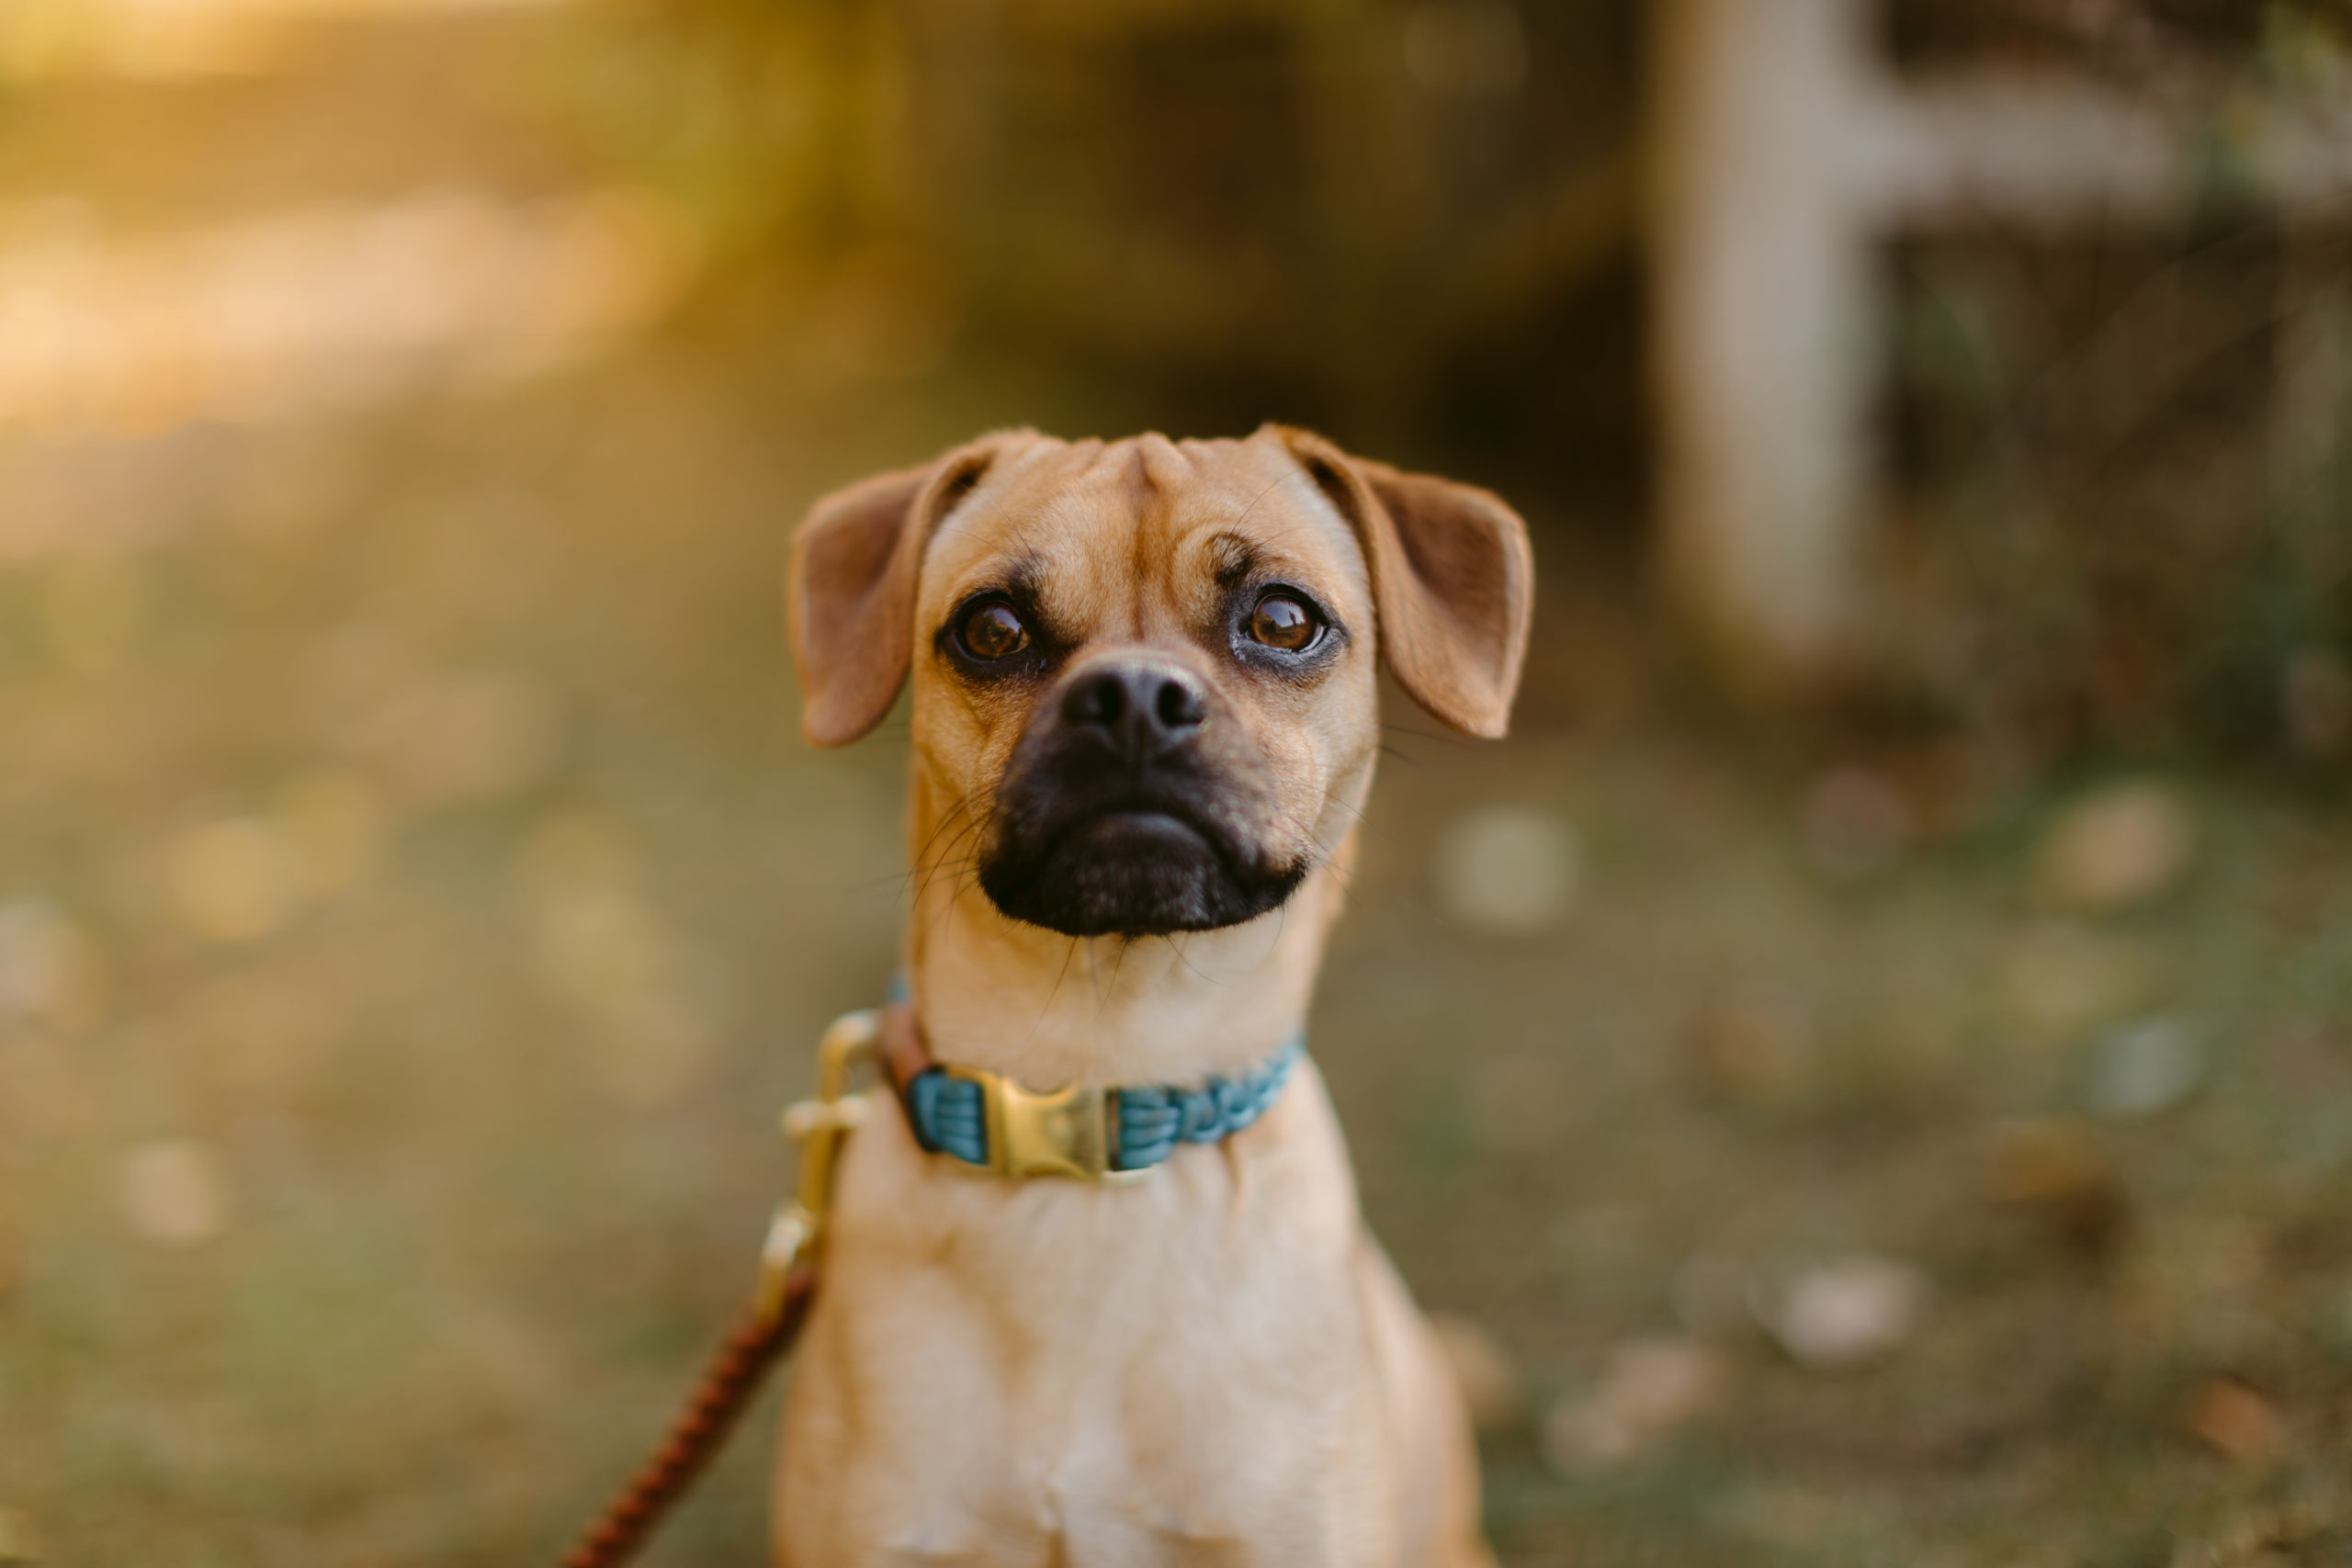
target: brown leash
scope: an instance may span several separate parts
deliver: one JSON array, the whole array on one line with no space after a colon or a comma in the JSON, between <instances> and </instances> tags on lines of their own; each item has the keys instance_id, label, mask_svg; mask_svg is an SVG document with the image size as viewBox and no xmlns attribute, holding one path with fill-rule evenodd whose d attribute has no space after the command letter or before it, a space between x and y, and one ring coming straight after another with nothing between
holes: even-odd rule
<instances>
[{"instance_id":1,"label":"brown leash","mask_svg":"<svg viewBox=\"0 0 2352 1568\"><path fill-rule=\"evenodd\" d=\"M777 1211L763 1245L761 1283L756 1304L715 1356L662 1444L562 1562L562 1568L618 1568L628 1562L718 1451L765 1375L790 1350L805 1321L818 1286L824 1219L830 1211L833 1173L842 1141L862 1121L865 1103L847 1093L855 1065L874 1053L879 1025L875 1013L848 1014L830 1027L820 1046L819 1096L793 1106L784 1116L785 1134L801 1145L798 1195Z\"/></svg>"},{"instance_id":2,"label":"brown leash","mask_svg":"<svg viewBox=\"0 0 2352 1568\"><path fill-rule=\"evenodd\" d=\"M768 1371L788 1351L798 1332L814 1292L815 1271L801 1269L787 1282L782 1314L772 1318L763 1311L748 1314L706 1370L689 1403L674 1421L664 1441L562 1562L562 1568L617 1568L630 1561L719 1450Z\"/></svg>"}]
</instances>

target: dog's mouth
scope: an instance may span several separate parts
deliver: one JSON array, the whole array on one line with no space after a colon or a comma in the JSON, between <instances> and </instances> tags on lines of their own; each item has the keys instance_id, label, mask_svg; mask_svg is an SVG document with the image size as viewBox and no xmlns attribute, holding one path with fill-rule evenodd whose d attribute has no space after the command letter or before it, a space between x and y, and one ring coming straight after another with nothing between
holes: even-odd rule
<instances>
[{"instance_id":1,"label":"dog's mouth","mask_svg":"<svg viewBox=\"0 0 2352 1568\"><path fill-rule=\"evenodd\" d=\"M1230 826L1178 800L1146 798L1108 802L1032 823L1014 812L984 862L979 881L984 893L1009 917L1072 936L1166 934L1239 924L1283 903L1305 877L1306 866L1271 866L1250 851Z\"/></svg>"},{"instance_id":2,"label":"dog's mouth","mask_svg":"<svg viewBox=\"0 0 2352 1568\"><path fill-rule=\"evenodd\" d=\"M1217 852L1210 833L1187 813L1151 806L1106 808L1073 822L1049 843L1047 854L1137 853L1148 855L1155 852L1180 854Z\"/></svg>"}]
</instances>

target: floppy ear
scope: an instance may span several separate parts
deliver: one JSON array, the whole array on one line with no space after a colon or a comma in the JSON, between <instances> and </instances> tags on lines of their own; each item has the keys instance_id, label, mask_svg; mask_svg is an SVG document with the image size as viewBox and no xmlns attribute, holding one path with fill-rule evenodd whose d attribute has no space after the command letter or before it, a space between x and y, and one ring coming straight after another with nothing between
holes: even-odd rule
<instances>
[{"instance_id":1,"label":"floppy ear","mask_svg":"<svg viewBox=\"0 0 2352 1568\"><path fill-rule=\"evenodd\" d=\"M979 484L1007 437L996 434L921 467L871 478L828 495L814 504L795 537L786 595L791 642L804 693L802 732L812 744L828 747L844 744L868 733L888 712L910 666L915 592L922 550L933 528Z\"/></svg>"},{"instance_id":2,"label":"floppy ear","mask_svg":"<svg viewBox=\"0 0 2352 1568\"><path fill-rule=\"evenodd\" d=\"M1525 654L1532 610L1533 571L1526 525L1512 509L1487 491L1351 457L1311 432L1280 430L1284 444L1357 533L1371 568L1380 652L1400 685L1434 716L1465 733L1489 739L1504 736Z\"/></svg>"}]
</instances>

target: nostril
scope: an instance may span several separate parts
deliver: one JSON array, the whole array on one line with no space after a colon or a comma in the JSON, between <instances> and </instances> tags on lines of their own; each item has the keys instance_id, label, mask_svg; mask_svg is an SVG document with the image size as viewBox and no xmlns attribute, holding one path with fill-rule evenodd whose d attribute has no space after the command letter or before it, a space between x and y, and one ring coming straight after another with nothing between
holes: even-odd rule
<instances>
[{"instance_id":1,"label":"nostril","mask_svg":"<svg viewBox=\"0 0 2352 1568\"><path fill-rule=\"evenodd\" d=\"M1156 702L1157 715L1163 728L1170 730L1199 725L1205 716L1204 710L1197 694L1185 682L1169 678L1160 684Z\"/></svg>"},{"instance_id":2,"label":"nostril","mask_svg":"<svg viewBox=\"0 0 2352 1568\"><path fill-rule=\"evenodd\" d=\"M1125 712L1126 699L1123 683L1115 676L1104 676L1083 682L1071 691L1065 716L1073 723L1106 727L1115 726Z\"/></svg>"}]
</instances>

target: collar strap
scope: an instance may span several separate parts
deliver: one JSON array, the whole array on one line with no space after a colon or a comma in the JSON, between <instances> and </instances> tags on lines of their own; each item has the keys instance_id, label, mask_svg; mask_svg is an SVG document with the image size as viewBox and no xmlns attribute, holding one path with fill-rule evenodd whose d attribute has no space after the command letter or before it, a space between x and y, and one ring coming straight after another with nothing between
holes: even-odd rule
<instances>
[{"instance_id":1,"label":"collar strap","mask_svg":"<svg viewBox=\"0 0 2352 1568\"><path fill-rule=\"evenodd\" d=\"M1075 1085L1047 1092L1034 1091L1005 1075L933 1061L909 1007L895 988L882 1028L883 1057L920 1146L1007 1178L1058 1175L1111 1182L1133 1181L1169 1158L1180 1143L1215 1144L1253 1123L1272 1105L1305 1049L1303 1033L1295 1035L1258 1067L1235 1078L1211 1076L1201 1087Z\"/></svg>"}]
</instances>

